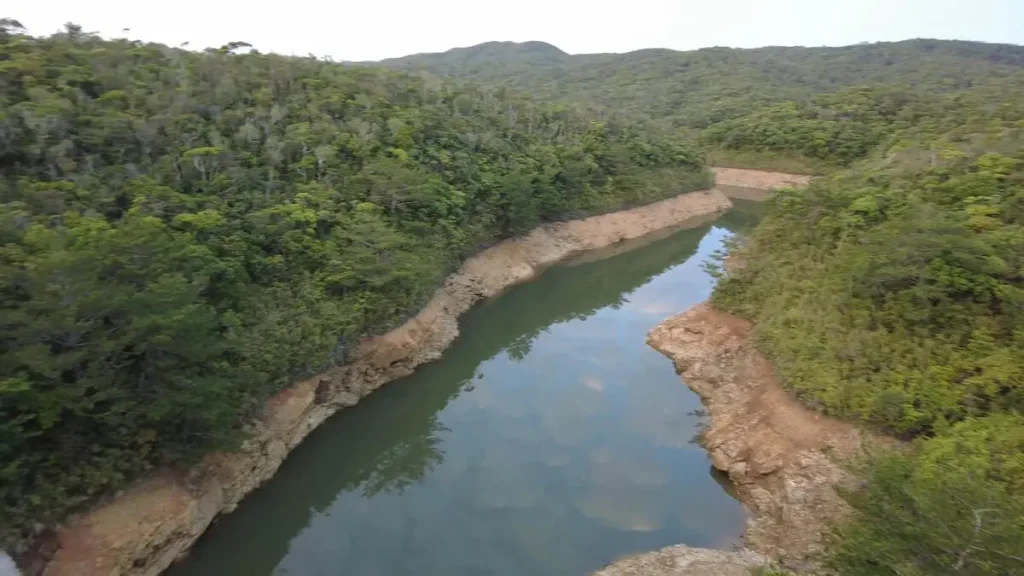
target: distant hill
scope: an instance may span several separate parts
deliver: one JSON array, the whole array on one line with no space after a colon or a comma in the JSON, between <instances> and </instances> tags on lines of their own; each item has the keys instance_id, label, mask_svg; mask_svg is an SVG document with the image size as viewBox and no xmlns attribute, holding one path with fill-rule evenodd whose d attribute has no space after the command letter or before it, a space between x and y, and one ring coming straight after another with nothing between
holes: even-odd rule
<instances>
[{"instance_id":1,"label":"distant hill","mask_svg":"<svg viewBox=\"0 0 1024 576\"><path fill-rule=\"evenodd\" d=\"M510 73L512 68L519 68L545 66L559 66L567 62L571 56L555 46L544 42L532 41L523 43L509 42L489 42L469 47L454 48L442 53L424 53L384 60L376 64L398 69L409 70L427 69L436 74L458 77L478 77L486 79L493 79L490 68L497 64L501 66L503 75Z\"/></svg>"},{"instance_id":2,"label":"distant hill","mask_svg":"<svg viewBox=\"0 0 1024 576\"><path fill-rule=\"evenodd\" d=\"M934 93L955 91L1015 75L1024 70L1024 46L961 41L919 39L839 47L769 47L753 49L711 48L682 52L665 49L650 49L621 54L592 54L572 55L544 42L493 42L431 54L419 54L367 64L455 77L525 91L543 99L595 103L616 110L672 120L676 125L699 128L742 115L757 107L778 102L805 100L853 86L897 86Z\"/></svg>"}]
</instances>

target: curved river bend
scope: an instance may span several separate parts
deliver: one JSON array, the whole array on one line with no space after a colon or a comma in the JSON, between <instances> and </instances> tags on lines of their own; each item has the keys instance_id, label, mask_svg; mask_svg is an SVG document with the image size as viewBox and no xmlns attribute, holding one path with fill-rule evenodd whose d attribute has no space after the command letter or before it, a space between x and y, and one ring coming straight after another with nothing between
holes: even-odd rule
<instances>
[{"instance_id":1,"label":"curved river bend","mask_svg":"<svg viewBox=\"0 0 1024 576\"><path fill-rule=\"evenodd\" d=\"M713 475L706 452L693 441L701 423L699 398L679 382L671 362L644 344L646 333L661 320L707 298L714 281L700 265L734 233L753 224L761 206L737 200L735 209L713 222L693 222L686 228L581 257L549 270L534 282L516 287L462 316L461 335L438 362L419 368L413 376L391 383L324 424L293 452L274 478L208 531L188 557L168 571L172 576L261 575L552 575L586 574L623 555L677 543L722 548L740 540L745 512Z\"/></svg>"}]
</instances>

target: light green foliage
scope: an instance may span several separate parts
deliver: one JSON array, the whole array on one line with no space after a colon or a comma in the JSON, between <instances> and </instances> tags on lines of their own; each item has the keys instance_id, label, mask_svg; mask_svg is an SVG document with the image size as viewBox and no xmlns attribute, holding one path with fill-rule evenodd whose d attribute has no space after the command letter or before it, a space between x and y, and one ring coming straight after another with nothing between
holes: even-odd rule
<instances>
[{"instance_id":1,"label":"light green foliage","mask_svg":"<svg viewBox=\"0 0 1024 576\"><path fill-rule=\"evenodd\" d=\"M828 561L843 576L972 574L996 575L1024 573L1024 348L1024 116L1013 80L972 90L945 101L901 127L887 127L886 144L849 170L816 179L807 190L781 190L768 201L765 218L743 247L746 267L721 281L712 297L716 305L756 320L756 340L775 364L784 383L804 401L828 413L866 423L902 437L917 438L909 452L882 453L870 464L866 489L848 495L857 514L836 531Z\"/></svg>"},{"instance_id":2,"label":"light green foliage","mask_svg":"<svg viewBox=\"0 0 1024 576\"><path fill-rule=\"evenodd\" d=\"M703 132L702 139L710 145L730 150L752 151L764 153L785 153L839 166L846 165L865 156L880 144L885 137L900 127L913 124L924 111L928 100L908 91L888 89L867 89L861 88L818 97L807 103L788 103L772 106L741 117L716 124Z\"/></svg>"},{"instance_id":3,"label":"light green foliage","mask_svg":"<svg viewBox=\"0 0 1024 576\"><path fill-rule=\"evenodd\" d=\"M48 38L30 38L12 23L0 23L0 451L0 531L59 520L67 511L155 466L182 465L212 448L231 447L246 416L287 383L338 362L357 338L392 328L424 303L448 271L474 250L540 223L644 203L710 184L700 153L650 128L573 109L540 105L526 97L309 59L235 53L242 41L200 54L126 40L104 41L74 28Z\"/></svg>"},{"instance_id":4,"label":"light green foliage","mask_svg":"<svg viewBox=\"0 0 1024 576\"><path fill-rule=\"evenodd\" d=\"M909 451L883 454L872 463L868 475L870 491L851 494L850 500L858 514L856 521L836 527L829 562L840 576L874 576L1009 575L1024 572L1024 417L999 415L961 423L931 440L917 443Z\"/></svg>"},{"instance_id":5,"label":"light green foliage","mask_svg":"<svg viewBox=\"0 0 1024 576\"><path fill-rule=\"evenodd\" d=\"M769 202L767 220L753 233L747 269L723 282L715 294L715 303L758 320L758 337L791 388L800 396L831 414L866 421L900 435L930 433L943 424L996 411L1024 409L1024 320L1021 276L1024 265L1024 231L1021 204L1024 194L1024 162L1019 158L987 154L974 160L960 158L940 167L906 173L866 169L817 181L806 191L782 191Z\"/></svg>"}]
</instances>

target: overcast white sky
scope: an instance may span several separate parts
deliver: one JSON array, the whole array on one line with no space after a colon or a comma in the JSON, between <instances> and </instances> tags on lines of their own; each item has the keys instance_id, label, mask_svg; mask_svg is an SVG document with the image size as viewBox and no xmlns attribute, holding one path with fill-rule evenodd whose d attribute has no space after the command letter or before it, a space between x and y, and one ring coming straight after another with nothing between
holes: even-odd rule
<instances>
[{"instance_id":1,"label":"overcast white sky","mask_svg":"<svg viewBox=\"0 0 1024 576\"><path fill-rule=\"evenodd\" d=\"M188 40L192 48L216 47L235 40L251 42L259 51L301 55L331 56L337 60L373 60L421 52L432 52L494 40L544 40L572 53L623 52L656 46L684 50L710 46L755 47L769 45L833 45L924 37L1024 44L1024 0L517 0L498 2L475 0L183 0L156 3L138 0L40 0L7 2L0 15L17 19L34 34L49 34L69 20L108 37L123 36L177 45Z\"/></svg>"}]
</instances>

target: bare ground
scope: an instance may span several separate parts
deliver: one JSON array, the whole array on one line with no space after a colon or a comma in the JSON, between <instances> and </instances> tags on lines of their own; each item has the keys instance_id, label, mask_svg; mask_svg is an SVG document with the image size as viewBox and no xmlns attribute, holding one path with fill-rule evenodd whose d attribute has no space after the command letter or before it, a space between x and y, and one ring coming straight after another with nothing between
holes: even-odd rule
<instances>
[{"instance_id":1,"label":"bare ground","mask_svg":"<svg viewBox=\"0 0 1024 576\"><path fill-rule=\"evenodd\" d=\"M716 178L716 187L735 187L766 191L777 188L786 187L797 187L806 186L811 180L811 176L732 168L719 168L712 168Z\"/></svg>"},{"instance_id":2,"label":"bare ground","mask_svg":"<svg viewBox=\"0 0 1024 576\"><path fill-rule=\"evenodd\" d=\"M769 361L754 346L750 338L752 325L748 322L701 304L660 324L648 335L648 343L673 360L683 382L701 396L711 419L703 437L714 467L727 473L736 486L739 497L751 511L744 537L749 548L791 569L814 572L828 526L848 512L848 507L835 491L837 486L854 486L856 479L843 464L860 458L870 437L853 425L829 418L804 407L782 388Z\"/></svg>"}]
</instances>

